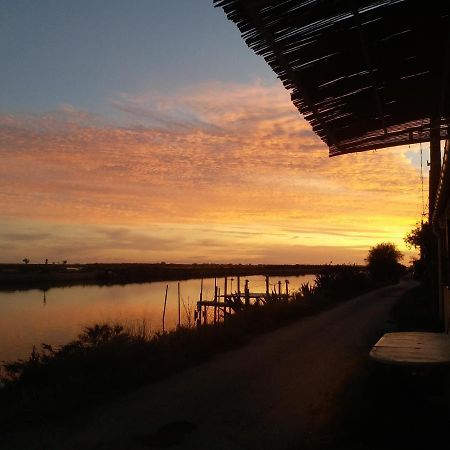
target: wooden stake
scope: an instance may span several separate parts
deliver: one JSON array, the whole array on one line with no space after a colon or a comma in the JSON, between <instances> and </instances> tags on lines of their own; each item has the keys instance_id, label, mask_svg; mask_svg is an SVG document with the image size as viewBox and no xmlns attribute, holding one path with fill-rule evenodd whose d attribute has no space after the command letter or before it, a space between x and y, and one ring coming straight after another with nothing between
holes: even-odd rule
<instances>
[{"instance_id":1,"label":"wooden stake","mask_svg":"<svg viewBox=\"0 0 450 450\"><path fill-rule=\"evenodd\" d=\"M245 306L248 307L250 303L249 290L249 280L245 280L245 286L244 290L245 300Z\"/></svg>"},{"instance_id":2,"label":"wooden stake","mask_svg":"<svg viewBox=\"0 0 450 450\"><path fill-rule=\"evenodd\" d=\"M201 285L199 302L197 302L197 327L200 327L202 323L202 308L201 304L203 297L203 279L201 279Z\"/></svg>"},{"instance_id":3,"label":"wooden stake","mask_svg":"<svg viewBox=\"0 0 450 450\"><path fill-rule=\"evenodd\" d=\"M182 326L181 325L181 312L180 295L180 283L179 281L177 286L178 290L178 327Z\"/></svg>"},{"instance_id":4,"label":"wooden stake","mask_svg":"<svg viewBox=\"0 0 450 450\"><path fill-rule=\"evenodd\" d=\"M162 325L162 330L164 334L165 332L165 321L166 307L167 301L168 289L168 285L166 285L165 295L164 306L163 312Z\"/></svg>"},{"instance_id":5,"label":"wooden stake","mask_svg":"<svg viewBox=\"0 0 450 450\"><path fill-rule=\"evenodd\" d=\"M215 276L214 291L214 302L217 303L217 279ZM217 320L217 305L215 305L214 308L214 324L216 324Z\"/></svg>"},{"instance_id":6,"label":"wooden stake","mask_svg":"<svg viewBox=\"0 0 450 450\"><path fill-rule=\"evenodd\" d=\"M225 275L224 282L224 301L226 305L227 302L227 285L228 279ZM228 311L231 312L231 311L232 310ZM226 306L225 309L226 311Z\"/></svg>"},{"instance_id":7,"label":"wooden stake","mask_svg":"<svg viewBox=\"0 0 450 450\"><path fill-rule=\"evenodd\" d=\"M218 287L218 301L220 300L221 290L220 292L220 287ZM219 318L220 320L220 308L218 311ZM225 314L223 314L223 319L225 319Z\"/></svg>"}]
</instances>

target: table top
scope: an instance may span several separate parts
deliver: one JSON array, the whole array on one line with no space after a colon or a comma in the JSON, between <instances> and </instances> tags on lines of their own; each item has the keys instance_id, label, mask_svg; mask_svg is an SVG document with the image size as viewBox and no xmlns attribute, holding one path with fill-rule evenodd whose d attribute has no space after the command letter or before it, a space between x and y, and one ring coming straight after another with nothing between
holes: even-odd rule
<instances>
[{"instance_id":1,"label":"table top","mask_svg":"<svg viewBox=\"0 0 450 450\"><path fill-rule=\"evenodd\" d=\"M405 365L439 365L450 364L450 337L445 333L415 332L397 332L395 333L387 333L375 344L370 353L370 357L379 362L388 364Z\"/></svg>"}]
</instances>

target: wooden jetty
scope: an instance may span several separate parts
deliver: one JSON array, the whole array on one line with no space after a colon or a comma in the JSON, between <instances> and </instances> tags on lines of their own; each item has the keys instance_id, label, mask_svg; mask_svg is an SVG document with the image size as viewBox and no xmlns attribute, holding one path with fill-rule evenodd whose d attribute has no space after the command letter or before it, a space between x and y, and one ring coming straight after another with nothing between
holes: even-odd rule
<instances>
[{"instance_id":1,"label":"wooden jetty","mask_svg":"<svg viewBox=\"0 0 450 450\"><path fill-rule=\"evenodd\" d=\"M289 296L289 281L285 280L284 293L282 290L282 282L280 281L271 288L269 276L265 276L265 292L251 292L249 286L249 280L245 279L243 289L241 289L241 277L237 275L237 287L235 291L228 291L228 285L229 277L224 277L223 293L217 283L217 278L215 279L214 296L213 300L203 300L203 281L202 283L199 297L194 314L194 319L198 327L203 325L207 325L209 320L215 323L226 320L230 315L252 307L256 307L264 305L269 301L275 300L286 300ZM231 277L231 283L235 278Z\"/></svg>"}]
</instances>

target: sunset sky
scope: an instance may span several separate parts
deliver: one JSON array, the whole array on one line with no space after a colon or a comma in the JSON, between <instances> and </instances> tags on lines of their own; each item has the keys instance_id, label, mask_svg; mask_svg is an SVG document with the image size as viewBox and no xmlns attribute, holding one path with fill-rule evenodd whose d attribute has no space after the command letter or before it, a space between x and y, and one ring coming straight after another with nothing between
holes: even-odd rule
<instances>
[{"instance_id":1,"label":"sunset sky","mask_svg":"<svg viewBox=\"0 0 450 450\"><path fill-rule=\"evenodd\" d=\"M421 217L420 146L413 146L328 158L328 150L291 103L289 95L264 61L245 46L237 29L210 0L76 0L3 0L1 9L0 52L2 60L0 102L0 262L19 262L26 256L33 262L68 260L72 262L161 262L310 263L363 262L369 247L383 241L395 242L407 255L406 264L411 254L402 243L405 235ZM429 146L423 145L425 167Z\"/></svg>"}]
</instances>

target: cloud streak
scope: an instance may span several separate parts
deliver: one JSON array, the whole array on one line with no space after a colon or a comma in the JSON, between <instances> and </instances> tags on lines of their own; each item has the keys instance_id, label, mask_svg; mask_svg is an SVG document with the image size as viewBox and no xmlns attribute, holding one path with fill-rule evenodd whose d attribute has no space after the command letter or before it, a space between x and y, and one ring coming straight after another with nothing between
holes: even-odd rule
<instances>
[{"instance_id":1,"label":"cloud streak","mask_svg":"<svg viewBox=\"0 0 450 450\"><path fill-rule=\"evenodd\" d=\"M332 260L346 260L351 255L361 262L361 249L382 240L392 240L399 243L420 214L419 174L412 162L415 150L403 148L349 155L329 159L324 145L313 133L291 104L287 93L280 86L238 85L207 83L163 97L154 93L118 94L110 101L118 116L114 121L65 106L61 111L40 115L0 115L0 191L1 219L4 224L33 222L46 235L54 236L58 226L67 227L66 250L75 247L79 260L163 260L191 261L201 256L210 261L280 262L301 245L298 262L310 262L308 255L321 255L317 248L329 248ZM4 260L21 260L23 234L2 233L4 244L14 245L4 252ZM27 242L35 242L41 253L56 251L46 240L30 234ZM83 230L83 239L74 238L68 231ZM126 253L127 242L131 242L130 252ZM102 233L96 227L105 227Z\"/></svg>"}]
</instances>

